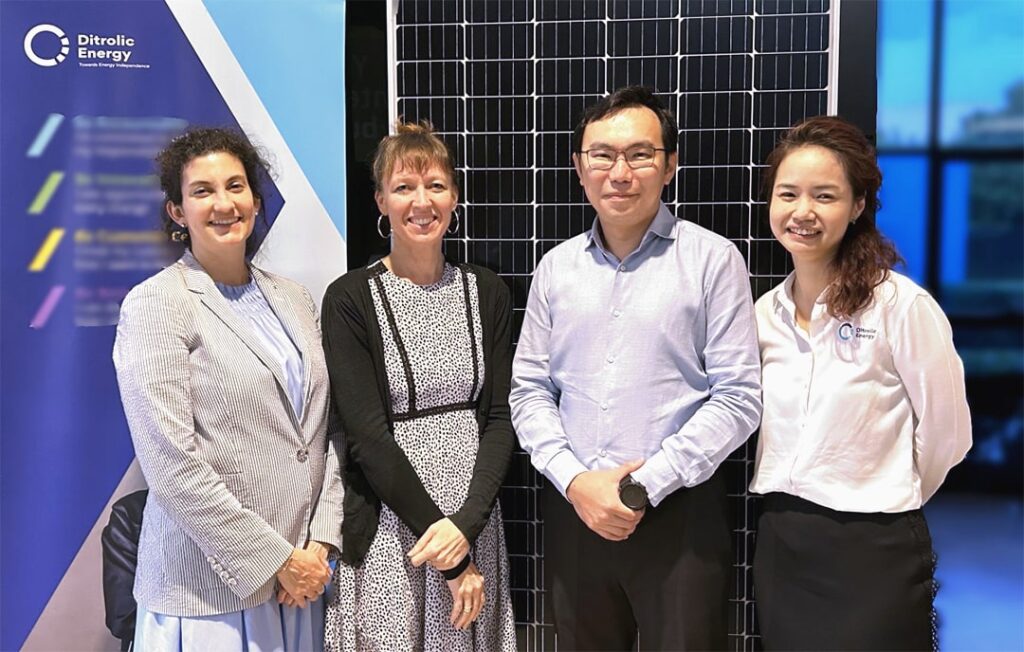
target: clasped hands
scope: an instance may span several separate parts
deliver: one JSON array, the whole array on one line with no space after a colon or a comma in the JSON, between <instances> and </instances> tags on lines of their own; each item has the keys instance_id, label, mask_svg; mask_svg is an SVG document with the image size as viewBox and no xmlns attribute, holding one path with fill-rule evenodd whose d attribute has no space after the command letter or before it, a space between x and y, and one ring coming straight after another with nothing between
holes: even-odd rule
<instances>
[{"instance_id":1,"label":"clasped hands","mask_svg":"<svg viewBox=\"0 0 1024 652\"><path fill-rule=\"evenodd\" d=\"M331 580L331 570L327 560L329 548L320 542L310 541L303 549L295 548L289 558L277 572L276 576L280 589L277 596L279 603L304 608L317 599L324 591L326 584Z\"/></svg>"},{"instance_id":2,"label":"clasped hands","mask_svg":"<svg viewBox=\"0 0 1024 652\"><path fill-rule=\"evenodd\" d=\"M456 567L468 554L470 545L466 537L449 518L442 518L431 525L408 553L411 562L416 568L425 563L440 571L448 570ZM485 602L485 597L483 576L474 564L470 564L458 577L447 582L453 598L453 604L450 620L451 624L458 629L466 629L478 616Z\"/></svg>"},{"instance_id":3,"label":"clasped hands","mask_svg":"<svg viewBox=\"0 0 1024 652\"><path fill-rule=\"evenodd\" d=\"M643 459L623 464L613 469L587 471L579 474L570 482L565 494L579 517L593 532L610 541L624 541L632 534L645 514L645 510L634 511L623 504L619 496L619 484L622 478L644 466Z\"/></svg>"}]
</instances>

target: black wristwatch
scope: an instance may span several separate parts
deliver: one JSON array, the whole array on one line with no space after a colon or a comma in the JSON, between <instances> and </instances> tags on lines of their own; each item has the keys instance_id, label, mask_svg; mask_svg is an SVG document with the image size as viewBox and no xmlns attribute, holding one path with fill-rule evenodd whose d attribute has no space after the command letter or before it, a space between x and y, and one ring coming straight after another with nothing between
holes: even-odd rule
<instances>
[{"instance_id":1,"label":"black wristwatch","mask_svg":"<svg viewBox=\"0 0 1024 652\"><path fill-rule=\"evenodd\" d=\"M619 493L620 501L626 506L635 511L643 510L648 504L648 493L646 488L640 483L635 480L630 474L621 479L619 486Z\"/></svg>"}]
</instances>

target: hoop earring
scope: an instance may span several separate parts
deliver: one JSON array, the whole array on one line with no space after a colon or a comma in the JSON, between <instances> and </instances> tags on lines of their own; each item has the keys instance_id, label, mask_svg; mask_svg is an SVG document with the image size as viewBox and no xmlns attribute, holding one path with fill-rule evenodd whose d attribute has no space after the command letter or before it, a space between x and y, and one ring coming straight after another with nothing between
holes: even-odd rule
<instances>
[{"instance_id":1,"label":"hoop earring","mask_svg":"<svg viewBox=\"0 0 1024 652\"><path fill-rule=\"evenodd\" d=\"M377 231L381 238L385 240L389 239L390 233L390 229L386 235L383 230L383 223L387 222L385 214L380 214L377 221Z\"/></svg>"},{"instance_id":2,"label":"hoop earring","mask_svg":"<svg viewBox=\"0 0 1024 652\"><path fill-rule=\"evenodd\" d=\"M452 219L446 232L449 235L454 235L458 232L460 225L460 217L457 210L453 209L452 214Z\"/></svg>"}]
</instances>

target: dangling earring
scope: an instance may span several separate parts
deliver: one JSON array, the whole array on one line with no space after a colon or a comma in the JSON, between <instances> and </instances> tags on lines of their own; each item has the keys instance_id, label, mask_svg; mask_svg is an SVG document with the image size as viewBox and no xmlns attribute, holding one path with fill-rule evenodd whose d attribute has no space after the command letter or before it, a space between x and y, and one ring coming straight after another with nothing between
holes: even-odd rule
<instances>
[{"instance_id":1,"label":"dangling earring","mask_svg":"<svg viewBox=\"0 0 1024 652\"><path fill-rule=\"evenodd\" d=\"M377 231L381 238L386 240L390 235L390 231L385 235L383 228L383 224L387 222L386 216L384 214L380 214L377 221Z\"/></svg>"},{"instance_id":2,"label":"dangling earring","mask_svg":"<svg viewBox=\"0 0 1024 652\"><path fill-rule=\"evenodd\" d=\"M189 236L187 228L183 225L179 223L175 222L175 223L178 228L170 233L170 240L177 242L184 242L188 240Z\"/></svg>"},{"instance_id":3,"label":"dangling earring","mask_svg":"<svg viewBox=\"0 0 1024 652\"><path fill-rule=\"evenodd\" d=\"M454 235L457 234L460 224L459 214L456 209L453 209L452 214L452 219L446 232L450 235Z\"/></svg>"}]
</instances>

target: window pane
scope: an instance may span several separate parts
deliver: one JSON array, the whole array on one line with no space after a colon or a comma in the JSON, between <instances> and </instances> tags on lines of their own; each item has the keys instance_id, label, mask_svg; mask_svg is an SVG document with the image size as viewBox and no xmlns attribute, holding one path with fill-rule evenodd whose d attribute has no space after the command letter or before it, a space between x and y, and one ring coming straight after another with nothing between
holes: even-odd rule
<instances>
[{"instance_id":1,"label":"window pane","mask_svg":"<svg viewBox=\"0 0 1024 652\"><path fill-rule=\"evenodd\" d=\"M946 0L944 18L941 125L941 141L944 146L1024 147L1024 19L1024 3L1017 0Z\"/></svg>"},{"instance_id":2,"label":"window pane","mask_svg":"<svg viewBox=\"0 0 1024 652\"><path fill-rule=\"evenodd\" d=\"M928 112L932 35L932 2L919 0L882 0L879 5L878 50L878 143L880 147L891 147L924 145L928 139Z\"/></svg>"},{"instance_id":3,"label":"window pane","mask_svg":"<svg viewBox=\"0 0 1024 652\"><path fill-rule=\"evenodd\" d=\"M880 229L895 245L906 262L904 272L917 282L923 285L927 264L927 236L926 195L928 167L926 158L922 155L909 156L881 155L878 160L884 179L880 197L883 207L876 217Z\"/></svg>"},{"instance_id":4,"label":"window pane","mask_svg":"<svg viewBox=\"0 0 1024 652\"><path fill-rule=\"evenodd\" d=\"M1024 313L1024 261L1021 256L1021 244L1024 240L1024 162L955 161L945 165L943 172L942 232L940 269L941 295L944 308L952 319L963 318L974 326L957 330L957 343L970 374L1021 373L1023 363L1021 345L1020 318Z\"/></svg>"}]
</instances>

